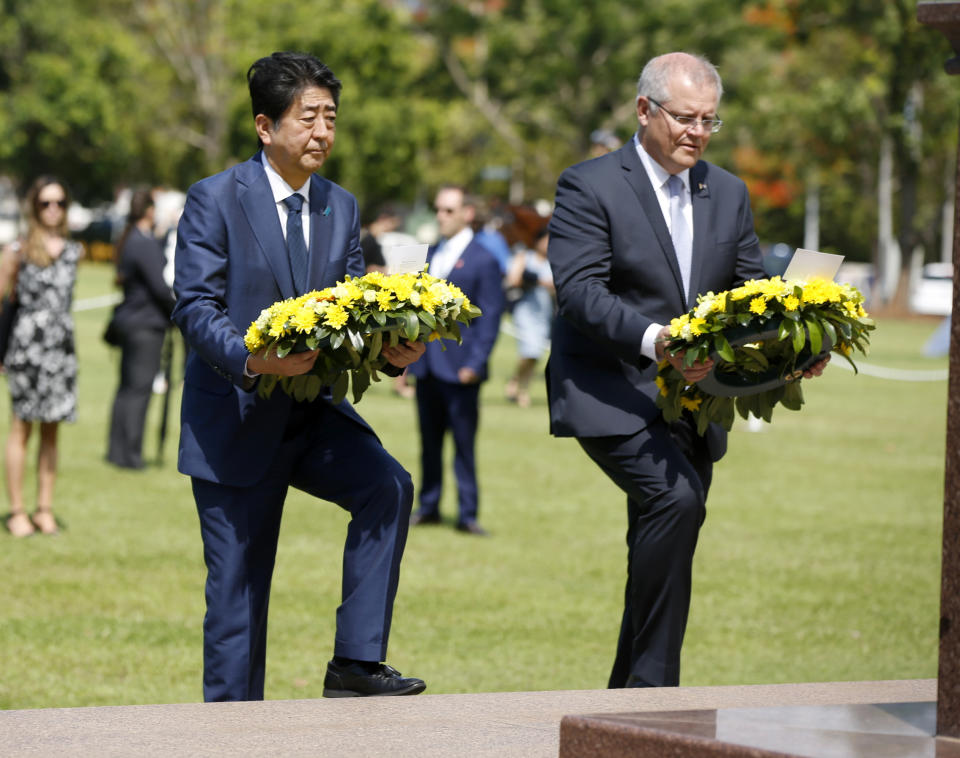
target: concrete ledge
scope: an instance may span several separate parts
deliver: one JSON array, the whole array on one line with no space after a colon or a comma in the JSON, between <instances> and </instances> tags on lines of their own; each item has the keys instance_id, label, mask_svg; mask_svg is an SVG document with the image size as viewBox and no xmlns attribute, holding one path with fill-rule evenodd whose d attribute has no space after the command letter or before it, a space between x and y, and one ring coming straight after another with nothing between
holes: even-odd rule
<instances>
[{"instance_id":1,"label":"concrete ledge","mask_svg":"<svg viewBox=\"0 0 960 758\"><path fill-rule=\"evenodd\" d=\"M456 695L424 695L413 697L136 706L0 711L0 747L4 756L262 756L377 756L429 758L443 756L558 757L560 720L566 715L781 706L923 702L936 699L936 679L893 681L651 689L487 693Z\"/></svg>"}]
</instances>

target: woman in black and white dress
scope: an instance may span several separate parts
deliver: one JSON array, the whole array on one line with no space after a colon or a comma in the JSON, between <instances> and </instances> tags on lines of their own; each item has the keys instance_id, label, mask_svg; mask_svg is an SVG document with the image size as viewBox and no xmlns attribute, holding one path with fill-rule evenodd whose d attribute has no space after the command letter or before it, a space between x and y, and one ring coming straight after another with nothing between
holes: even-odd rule
<instances>
[{"instance_id":1,"label":"woman in black and white dress","mask_svg":"<svg viewBox=\"0 0 960 758\"><path fill-rule=\"evenodd\" d=\"M5 452L6 485L11 510L5 526L15 537L26 537L38 530L44 534L56 534L59 528L53 514L53 497L57 468L57 448L59 423L76 421L76 390L77 364L71 308L78 261L82 255L82 246L68 238L67 213L69 198L67 186L54 176L42 176L35 181L28 192L26 212L28 230L25 238L4 250L0 267L0 291L5 291L16 275L16 296L19 306L6 355L0 357L11 395L12 417ZM23 486L27 444L35 425L39 426L40 440L37 463L37 504L32 516L27 515L23 498Z\"/></svg>"}]
</instances>

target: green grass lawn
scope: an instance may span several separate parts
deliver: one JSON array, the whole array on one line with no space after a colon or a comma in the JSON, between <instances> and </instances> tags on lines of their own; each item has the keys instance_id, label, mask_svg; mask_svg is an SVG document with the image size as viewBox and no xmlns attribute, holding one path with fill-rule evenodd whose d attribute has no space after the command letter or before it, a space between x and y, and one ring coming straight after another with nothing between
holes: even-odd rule
<instances>
[{"instance_id":1,"label":"green grass lawn","mask_svg":"<svg viewBox=\"0 0 960 758\"><path fill-rule=\"evenodd\" d=\"M807 405L800 414L780 409L761 433L735 427L728 456L718 465L696 559L693 602L684 653L683 685L706 685L934 677L936 673L946 394L946 382L893 382L831 368L823 378L804 383ZM515 357L514 341L503 335L495 351L492 380L485 384L479 450L482 523L494 534L489 540L466 536L446 526L415 528L408 541L388 657L401 671L426 678L430 693L598 688L605 686L617 636L625 571L625 500L571 440L550 438L542 381L536 384L529 410L506 403L502 393ZM0 709L198 701L200 693L204 569L198 527L188 480L176 472L177 400L162 464L135 473L117 470L104 463L109 408L117 381L119 357L100 341L108 309L77 313L80 371L79 423L62 427L56 508L67 527L60 537L19 540L0 535ZM292 491L287 503L273 588L266 690L270 699L320 697L325 663L331 654L346 515L336 507ZM419 444L413 402L399 399L384 385L374 387L358 406L394 455L417 477ZM880 321L869 362L899 368L944 368L947 360L922 358L922 345L937 325L932 320ZM81 268L78 299L110 293L110 268L91 264ZM156 457L159 402L151 406L147 454ZM0 391L0 433L8 429L9 397ZM444 500L445 516L455 517L453 493Z\"/></svg>"}]
</instances>

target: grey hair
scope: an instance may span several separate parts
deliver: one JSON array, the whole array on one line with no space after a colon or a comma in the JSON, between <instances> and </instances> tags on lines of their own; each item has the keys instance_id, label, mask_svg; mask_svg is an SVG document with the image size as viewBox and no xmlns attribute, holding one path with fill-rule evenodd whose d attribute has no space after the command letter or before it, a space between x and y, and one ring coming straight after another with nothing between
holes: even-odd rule
<instances>
[{"instance_id":1,"label":"grey hair","mask_svg":"<svg viewBox=\"0 0 960 758\"><path fill-rule=\"evenodd\" d=\"M716 90L718 103L723 93L723 85L719 74L715 66L702 56L684 53L669 53L651 59L643 68L637 84L637 95L667 103L671 98L669 84L672 78L680 74L687 74L697 86L710 86ZM650 105L651 113L656 113L658 107L652 101Z\"/></svg>"}]
</instances>

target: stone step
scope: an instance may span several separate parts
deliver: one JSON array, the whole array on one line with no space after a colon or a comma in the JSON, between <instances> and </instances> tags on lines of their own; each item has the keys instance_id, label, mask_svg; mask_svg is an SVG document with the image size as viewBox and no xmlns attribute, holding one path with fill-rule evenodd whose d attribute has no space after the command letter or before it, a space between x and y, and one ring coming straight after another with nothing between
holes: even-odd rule
<instances>
[{"instance_id":1,"label":"stone step","mask_svg":"<svg viewBox=\"0 0 960 758\"><path fill-rule=\"evenodd\" d=\"M779 706L920 702L936 700L936 680L893 681L648 689L486 693L385 698L368 698L153 705L0 711L0 753L7 758L26 756L192 756L292 756L426 758L494 757L501 758L557 758L561 719L568 715Z\"/></svg>"}]
</instances>

